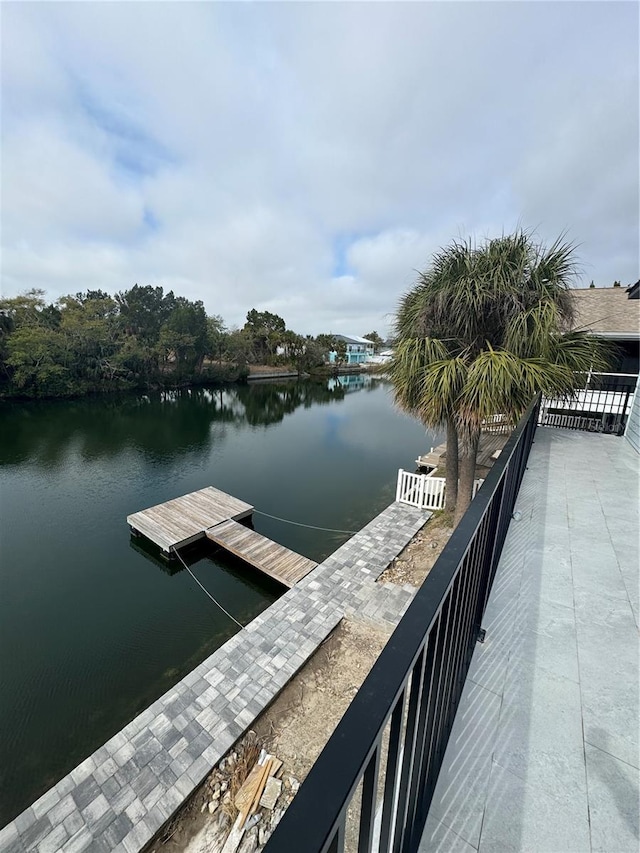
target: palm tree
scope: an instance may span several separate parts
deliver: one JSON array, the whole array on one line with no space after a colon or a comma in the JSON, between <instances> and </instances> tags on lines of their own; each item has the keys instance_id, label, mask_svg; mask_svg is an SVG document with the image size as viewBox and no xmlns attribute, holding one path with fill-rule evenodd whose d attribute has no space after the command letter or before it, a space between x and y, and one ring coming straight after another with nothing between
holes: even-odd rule
<instances>
[{"instance_id":1,"label":"palm tree","mask_svg":"<svg viewBox=\"0 0 640 853\"><path fill-rule=\"evenodd\" d=\"M587 334L569 331L573 317L573 301L570 286L577 274L573 246L559 238L549 248L536 244L528 232L520 231L475 245L471 240L457 241L434 255L430 267L419 275L416 285L401 301L396 318L396 353L389 369L398 406L420 417L427 427L447 425L447 509L455 508L456 522L464 514L471 498L482 421L495 414L503 414L515 424L533 396L538 393L557 397L570 396L579 384L578 374L605 367L608 361L606 345Z\"/></svg>"},{"instance_id":2,"label":"palm tree","mask_svg":"<svg viewBox=\"0 0 640 853\"><path fill-rule=\"evenodd\" d=\"M418 416L425 426L437 429L446 426L446 474L445 509L450 513L455 509L458 491L458 425L456 419L456 403L462 390L456 357L449 349L445 340L426 335L422 337L398 337L393 358L388 367L388 372L394 387L396 403L404 410ZM425 381L428 377L434 386L429 393L425 394ZM429 368L437 363L443 366L437 373ZM411 293L404 300L410 301Z\"/></svg>"}]
</instances>

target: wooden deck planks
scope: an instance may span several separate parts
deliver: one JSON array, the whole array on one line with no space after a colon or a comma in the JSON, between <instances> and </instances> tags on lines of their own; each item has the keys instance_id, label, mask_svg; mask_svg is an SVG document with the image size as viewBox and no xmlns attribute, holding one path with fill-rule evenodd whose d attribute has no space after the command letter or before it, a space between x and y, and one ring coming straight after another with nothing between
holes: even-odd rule
<instances>
[{"instance_id":1,"label":"wooden deck planks","mask_svg":"<svg viewBox=\"0 0 640 853\"><path fill-rule=\"evenodd\" d=\"M493 464L495 460L493 454L503 449L510 435L504 433L482 432L480 438L476 466L481 467L490 468ZM421 455L416 461L419 467L443 467L446 462L446 443L443 443L427 454Z\"/></svg>"},{"instance_id":2,"label":"wooden deck planks","mask_svg":"<svg viewBox=\"0 0 640 853\"><path fill-rule=\"evenodd\" d=\"M135 513L127 517L128 524L167 552L174 547L179 547L202 536L208 528L229 519L239 519L251 514L254 507L211 486Z\"/></svg>"},{"instance_id":3,"label":"wooden deck planks","mask_svg":"<svg viewBox=\"0 0 640 853\"><path fill-rule=\"evenodd\" d=\"M294 552L235 521L227 520L206 531L206 535L209 539L281 583L290 588L318 565L314 562Z\"/></svg>"},{"instance_id":4,"label":"wooden deck planks","mask_svg":"<svg viewBox=\"0 0 640 853\"><path fill-rule=\"evenodd\" d=\"M500 453L508 441L509 435L497 433L498 434L482 433L476 463L478 466L491 467L496 459L493 454Z\"/></svg>"},{"instance_id":5,"label":"wooden deck planks","mask_svg":"<svg viewBox=\"0 0 640 853\"><path fill-rule=\"evenodd\" d=\"M316 567L316 563L236 522L252 513L254 507L213 487L203 489L146 509L128 516L126 521L135 531L145 536L168 553L206 535L209 539L289 588Z\"/></svg>"}]
</instances>

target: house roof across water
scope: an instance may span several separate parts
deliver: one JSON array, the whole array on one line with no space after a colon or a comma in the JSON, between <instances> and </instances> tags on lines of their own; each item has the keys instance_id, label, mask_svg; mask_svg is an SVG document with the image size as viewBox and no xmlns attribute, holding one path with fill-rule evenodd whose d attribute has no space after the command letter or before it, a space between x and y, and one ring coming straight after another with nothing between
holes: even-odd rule
<instances>
[{"instance_id":1,"label":"house roof across water","mask_svg":"<svg viewBox=\"0 0 640 853\"><path fill-rule=\"evenodd\" d=\"M355 336L348 336L340 334L333 335L335 338L343 341L348 344L364 344L373 345L373 342L363 337Z\"/></svg>"}]
</instances>

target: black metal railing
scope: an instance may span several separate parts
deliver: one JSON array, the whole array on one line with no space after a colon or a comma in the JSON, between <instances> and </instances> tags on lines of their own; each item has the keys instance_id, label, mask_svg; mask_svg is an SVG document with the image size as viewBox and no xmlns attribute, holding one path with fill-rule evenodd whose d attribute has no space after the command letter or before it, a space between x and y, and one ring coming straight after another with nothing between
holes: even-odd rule
<instances>
[{"instance_id":1,"label":"black metal railing","mask_svg":"<svg viewBox=\"0 0 640 853\"><path fill-rule=\"evenodd\" d=\"M265 848L270 853L340 853L344 850L365 853L375 848L382 853L407 853L417 850L476 641L480 636L482 619L536 429L539 404L537 400L531 404L451 538L344 715Z\"/></svg>"},{"instance_id":2,"label":"black metal railing","mask_svg":"<svg viewBox=\"0 0 640 853\"><path fill-rule=\"evenodd\" d=\"M630 412L638 376L633 374L591 373L586 377L584 387L576 390L575 394L568 400L543 398L539 418L539 425L557 427L567 429L609 433L622 436Z\"/></svg>"}]
</instances>

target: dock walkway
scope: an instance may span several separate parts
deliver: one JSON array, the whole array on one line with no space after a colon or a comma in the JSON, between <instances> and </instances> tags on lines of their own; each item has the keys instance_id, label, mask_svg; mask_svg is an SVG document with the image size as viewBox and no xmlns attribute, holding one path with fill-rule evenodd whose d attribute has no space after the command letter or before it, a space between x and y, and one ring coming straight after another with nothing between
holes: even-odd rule
<instances>
[{"instance_id":1,"label":"dock walkway","mask_svg":"<svg viewBox=\"0 0 640 853\"><path fill-rule=\"evenodd\" d=\"M206 531L206 537L289 588L293 587L296 583L317 567L317 563L271 540L235 521L228 520Z\"/></svg>"}]
</instances>

